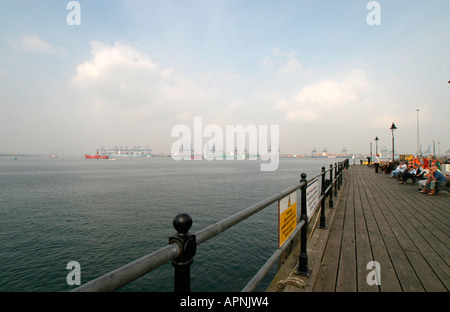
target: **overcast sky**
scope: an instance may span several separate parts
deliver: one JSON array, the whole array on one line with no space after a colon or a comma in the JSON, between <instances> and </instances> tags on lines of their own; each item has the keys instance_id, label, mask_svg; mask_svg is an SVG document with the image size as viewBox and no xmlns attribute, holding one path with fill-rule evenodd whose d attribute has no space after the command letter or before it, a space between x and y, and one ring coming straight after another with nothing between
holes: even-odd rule
<instances>
[{"instance_id":1,"label":"overcast sky","mask_svg":"<svg viewBox=\"0 0 450 312\"><path fill-rule=\"evenodd\" d=\"M392 148L390 127L393 121L399 129L395 132L396 151L415 154L417 146L417 109L419 109L420 142L424 151L435 141L443 155L450 147L450 0L380 1L380 15L368 8L366 0L278 1L210 0L80 1L80 25L69 25L66 17L76 11L66 9L68 1L1 0L0 8L0 153L31 153L48 154L55 151L67 154L93 153L97 147L149 145L155 153L169 152L176 139L171 137L171 128L182 123L193 129L194 116L202 117L204 126L215 123L225 130L225 125L280 125L280 153L311 153L312 148L338 153L345 147L349 153L369 153L370 145L378 135L378 148Z\"/></svg>"}]
</instances>

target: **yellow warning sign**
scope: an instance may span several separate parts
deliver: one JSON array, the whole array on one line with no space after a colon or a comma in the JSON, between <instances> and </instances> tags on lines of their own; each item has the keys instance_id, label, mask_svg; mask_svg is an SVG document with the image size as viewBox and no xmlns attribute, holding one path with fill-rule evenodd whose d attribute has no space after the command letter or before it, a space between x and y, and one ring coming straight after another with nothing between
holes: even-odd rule
<instances>
[{"instance_id":1,"label":"yellow warning sign","mask_svg":"<svg viewBox=\"0 0 450 312\"><path fill-rule=\"evenodd\" d=\"M278 212L279 210L278 219L278 227L279 247L281 247L289 237L295 229L297 225L297 192L294 192L283 198L278 201Z\"/></svg>"}]
</instances>

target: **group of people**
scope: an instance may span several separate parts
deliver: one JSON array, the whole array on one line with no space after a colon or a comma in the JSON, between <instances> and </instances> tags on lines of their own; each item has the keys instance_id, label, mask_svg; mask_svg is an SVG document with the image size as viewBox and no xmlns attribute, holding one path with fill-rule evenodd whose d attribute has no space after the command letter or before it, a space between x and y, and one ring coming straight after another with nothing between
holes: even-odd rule
<instances>
[{"instance_id":1,"label":"group of people","mask_svg":"<svg viewBox=\"0 0 450 312\"><path fill-rule=\"evenodd\" d=\"M415 158L408 163L402 160L399 165L395 169L391 171L390 176L393 178L398 178L401 180L400 184L405 184L408 179L410 179L414 182L418 179L421 186L420 193L431 195L436 195L436 186L445 186L447 182L447 179L441 170L442 163L438 160L434 159L431 155L429 157L422 160Z\"/></svg>"}]
</instances>

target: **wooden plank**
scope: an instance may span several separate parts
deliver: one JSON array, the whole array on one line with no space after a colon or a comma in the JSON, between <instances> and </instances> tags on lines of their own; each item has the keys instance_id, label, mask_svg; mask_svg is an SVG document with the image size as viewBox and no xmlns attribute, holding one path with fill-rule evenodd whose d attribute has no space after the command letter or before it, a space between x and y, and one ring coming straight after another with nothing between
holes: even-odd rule
<instances>
[{"instance_id":1,"label":"wooden plank","mask_svg":"<svg viewBox=\"0 0 450 312\"><path fill-rule=\"evenodd\" d=\"M431 226L433 227L432 232L440 232L435 235L442 241L448 241L449 238L450 228L449 224L450 216L447 212L442 210L441 208L445 208L446 206L444 205L438 209L430 204L436 204L436 196L432 197L421 194L417 191L403 185L398 187L397 196L401 203L415 218L419 218L423 222L427 222L427 227ZM450 205L449 201L447 203L447 207Z\"/></svg>"},{"instance_id":2,"label":"wooden plank","mask_svg":"<svg viewBox=\"0 0 450 312\"><path fill-rule=\"evenodd\" d=\"M422 197L425 195L419 195L416 193L409 193L408 190L396 189L397 187L395 184L394 187L390 187L387 185L383 186L384 190L387 194L391 196L396 196L391 199L392 205L390 205L399 215L403 215L407 218L408 222L415 222L419 221L417 225L421 224L423 229L427 229L431 228L433 230L430 232L439 232L437 239L438 238L447 243L448 243L449 236L447 232L450 228L448 228L442 223L440 223L438 228L435 224L435 222L439 223L444 216L438 215L435 219L431 220L424 217L428 209L423 209L428 207L419 205L417 199ZM446 230L443 231L439 226L444 226ZM431 200L433 198L426 197Z\"/></svg>"},{"instance_id":3,"label":"wooden plank","mask_svg":"<svg viewBox=\"0 0 450 312\"><path fill-rule=\"evenodd\" d=\"M428 206L422 206L417 204L417 198L422 198L425 196L415 193L405 195L401 194L397 202L400 207L399 211L411 224L414 230L418 232L433 249L443 258L447 265L450 265L450 256L449 252L450 239L448 233L450 233L450 229L440 221L446 219L445 215L441 215L431 218L427 215ZM433 201L434 197L427 197L429 201ZM409 190L405 190L407 193Z\"/></svg>"},{"instance_id":4,"label":"wooden plank","mask_svg":"<svg viewBox=\"0 0 450 312\"><path fill-rule=\"evenodd\" d=\"M387 221L391 216L385 202L387 200L383 193L379 189L379 184L373 185L373 180L367 179L370 188L372 189L376 205L373 210L373 214L382 235L382 237L394 268L395 273L399 281L403 291L414 292L424 291L424 290L416 274L398 241L393 230ZM383 263L381 263L382 279L381 283L383 284ZM393 276L389 276L388 278L393 278Z\"/></svg>"},{"instance_id":5,"label":"wooden plank","mask_svg":"<svg viewBox=\"0 0 450 312\"><path fill-rule=\"evenodd\" d=\"M355 181L352 170L351 172L352 178L348 181L349 185L349 192L345 210L343 232L342 239L341 252L336 287L336 292L354 292L357 290L356 271L355 239L354 210L354 185Z\"/></svg>"},{"instance_id":6,"label":"wooden plank","mask_svg":"<svg viewBox=\"0 0 450 312\"><path fill-rule=\"evenodd\" d=\"M448 198L443 198L436 196L427 196L422 194L417 191L417 188L411 185L401 185L397 186L397 181L386 177L385 175L375 175L375 178L380 186L386 185L390 185L389 190L395 189L396 191L393 195L401 198L401 199L410 203L408 206L413 214L420 215L434 224L445 233L450 233L450 212L448 208L449 204ZM441 202L442 199L446 200L446 202ZM448 234L445 235L448 239ZM387 193L386 196L390 196Z\"/></svg>"},{"instance_id":7,"label":"wooden plank","mask_svg":"<svg viewBox=\"0 0 450 312\"><path fill-rule=\"evenodd\" d=\"M450 257L450 253L448 249L435 234L439 231L427 222L420 219L420 216L412 215L408 210L408 206L404 203L399 210L401 214L398 215L398 219L399 223L403 224L403 228L407 231L408 235L422 255L425 260L443 284L448 292L450 288L450 268L449 263ZM446 243L448 246L448 239Z\"/></svg>"},{"instance_id":8,"label":"wooden plank","mask_svg":"<svg viewBox=\"0 0 450 312\"><path fill-rule=\"evenodd\" d=\"M379 187L390 196L391 204L386 207L390 212L388 221L396 236L399 243L403 249L421 282L426 291L447 291L447 289L442 283L440 279L425 258L421 252L421 250L427 250L431 254L433 253L429 247L429 245L411 224L410 220L414 220L415 216L409 214L409 221L403 214L408 207L405 205L405 201L398 198L402 197L393 195L401 193L400 188L396 185L387 185L385 184ZM435 252L430 259L439 257ZM445 274L445 271L440 270L441 274ZM438 264L435 269L441 269ZM436 264L436 260L431 263Z\"/></svg>"},{"instance_id":9,"label":"wooden plank","mask_svg":"<svg viewBox=\"0 0 450 312\"><path fill-rule=\"evenodd\" d=\"M402 289L395 272L394 267L389 255L382 236L374 215L373 210L378 208L373 194L371 189L368 187L366 179L361 179L361 186L367 196L361 196L364 209L364 213L369 234L374 260L381 264L382 264L381 275L381 280L380 291L387 292L400 292Z\"/></svg>"},{"instance_id":10,"label":"wooden plank","mask_svg":"<svg viewBox=\"0 0 450 312\"><path fill-rule=\"evenodd\" d=\"M425 291L450 291L450 220L449 201L447 197L436 196L432 197L419 194L416 185L399 185L398 181L383 174L376 174L365 166L353 166L347 171L346 181L339 201L336 206L336 211L313 289L313 291L362 292L378 290L391 292L396 291L416 292ZM381 264L381 285L377 287L367 285L367 263L373 260ZM325 238L319 237L317 243Z\"/></svg>"},{"instance_id":11,"label":"wooden plank","mask_svg":"<svg viewBox=\"0 0 450 312\"><path fill-rule=\"evenodd\" d=\"M355 175L354 196L355 220L356 259L357 269L357 288L358 292L368 292L379 291L379 287L375 284L370 286L367 281L367 275L371 272L367 269L367 265L374 260L368 234L365 216L363 210L362 204L365 193L361 188L361 177L357 171Z\"/></svg>"},{"instance_id":12,"label":"wooden plank","mask_svg":"<svg viewBox=\"0 0 450 312\"><path fill-rule=\"evenodd\" d=\"M416 218L421 214L411 214L407 211L418 204L412 202L408 202L407 198L421 197L416 192L410 193L395 181L389 179L385 180L377 184L380 191L386 194L385 199L390 203L386 206L389 211L389 217L388 221L395 232L396 237L408 258L412 266L424 287L428 291L444 291L448 290L447 284L448 278L448 269L446 265L434 251L419 231L423 229L425 234L430 232L424 228L418 230L414 225L419 225L419 220ZM426 251L431 257L429 258L424 255ZM434 197L429 199L434 200Z\"/></svg>"},{"instance_id":13,"label":"wooden plank","mask_svg":"<svg viewBox=\"0 0 450 312\"><path fill-rule=\"evenodd\" d=\"M432 197L419 193L416 186L406 184L406 185L395 186L397 181L390 179L385 179L381 183L385 185L393 185L397 191L395 196L398 196L404 200L412 203L409 207L412 211L433 223L445 233L449 233L450 229L450 212L448 208L449 204L448 198L443 198L439 196L434 196ZM446 200L446 202L442 202L442 200Z\"/></svg>"},{"instance_id":14,"label":"wooden plank","mask_svg":"<svg viewBox=\"0 0 450 312\"><path fill-rule=\"evenodd\" d=\"M339 263L342 236L345 210L349 191L348 180L350 179L349 175L346 175L346 182L342 190L342 195L335 209L336 209L335 215L332 227L330 228L330 232L327 244L324 253L316 280L313 289L314 292L334 292L336 288L335 288Z\"/></svg>"}]
</instances>

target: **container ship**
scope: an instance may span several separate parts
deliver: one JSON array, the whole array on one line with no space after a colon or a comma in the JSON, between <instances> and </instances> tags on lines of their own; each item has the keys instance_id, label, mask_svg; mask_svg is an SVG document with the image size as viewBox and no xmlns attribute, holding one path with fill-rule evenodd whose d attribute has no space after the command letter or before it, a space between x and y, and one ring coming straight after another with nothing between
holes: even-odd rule
<instances>
[{"instance_id":1,"label":"container ship","mask_svg":"<svg viewBox=\"0 0 450 312\"><path fill-rule=\"evenodd\" d=\"M102 146L102 147L99 148L100 152L101 155L105 155L111 157L152 157L152 150L151 148L147 146L144 149L139 146L130 147L126 146L125 147L121 146L120 147L116 146L113 148L106 148Z\"/></svg>"}]
</instances>

